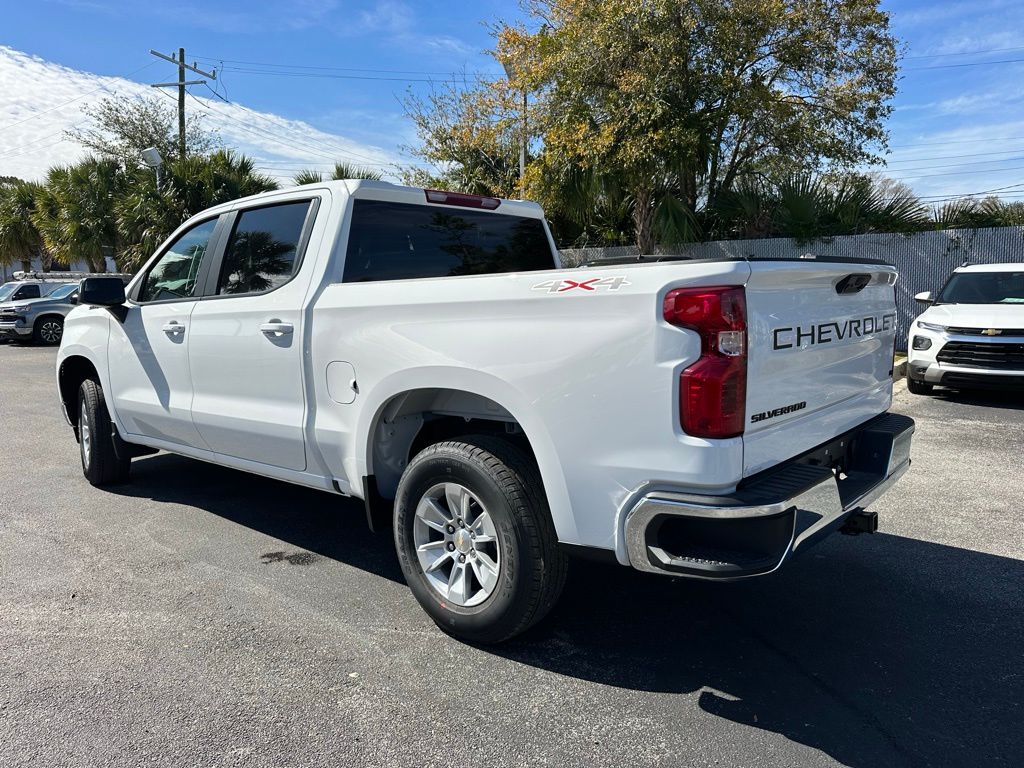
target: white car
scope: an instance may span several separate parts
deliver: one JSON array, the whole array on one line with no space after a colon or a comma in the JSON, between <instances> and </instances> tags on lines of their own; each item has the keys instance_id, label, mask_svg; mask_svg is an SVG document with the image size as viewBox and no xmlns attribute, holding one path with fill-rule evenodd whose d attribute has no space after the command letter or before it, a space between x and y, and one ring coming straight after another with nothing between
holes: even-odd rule
<instances>
[{"instance_id":1,"label":"white car","mask_svg":"<svg viewBox=\"0 0 1024 768\"><path fill-rule=\"evenodd\" d=\"M187 221L165 242L127 288L117 278L83 280L78 307L68 315L56 366L61 405L79 441L83 474L96 486L128 481L132 457L159 449L362 500L372 527L392 531L399 560L414 596L443 630L477 642L497 642L525 630L551 609L564 583L568 554L585 555L656 573L724 581L770 573L830 531L873 531L876 519L863 509L908 469L913 420L891 413L896 271L883 263L842 259L664 261L563 269L539 205L365 181L338 181L272 192L212 208Z\"/></svg>"},{"instance_id":2,"label":"white car","mask_svg":"<svg viewBox=\"0 0 1024 768\"><path fill-rule=\"evenodd\" d=\"M1024 263L1001 264L965 265L954 272L936 297L930 292L918 293L914 299L929 306L912 324L908 340L907 386L911 393L928 395L936 385L957 388L988 387L1024 388Z\"/></svg>"}]
</instances>

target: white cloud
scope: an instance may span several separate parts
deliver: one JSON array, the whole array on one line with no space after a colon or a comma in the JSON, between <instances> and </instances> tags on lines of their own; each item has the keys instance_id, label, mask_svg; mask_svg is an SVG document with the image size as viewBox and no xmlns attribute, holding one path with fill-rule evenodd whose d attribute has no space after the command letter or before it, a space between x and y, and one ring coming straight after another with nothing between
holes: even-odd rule
<instances>
[{"instance_id":1,"label":"white cloud","mask_svg":"<svg viewBox=\"0 0 1024 768\"><path fill-rule=\"evenodd\" d=\"M371 10L363 11L359 14L359 23L355 31L361 33L370 32L400 35L407 33L413 27L415 19L415 13L409 6L404 3L393 0L381 0Z\"/></svg>"},{"instance_id":2,"label":"white cloud","mask_svg":"<svg viewBox=\"0 0 1024 768\"><path fill-rule=\"evenodd\" d=\"M86 154L79 145L65 137L64 132L89 123L82 106L112 94L150 96L155 91L147 85L123 78L100 76L71 69L0 45L0 174L32 179L42 178L49 167L74 162ZM273 174L284 181L291 177L291 167L322 166L336 160L371 166L393 174L395 163L401 163L397 151L353 140L344 136L319 130L301 121L197 96L186 103L189 110L201 110L207 114L206 124L219 132L225 144L255 158L258 165L268 169L288 167Z\"/></svg>"}]
</instances>

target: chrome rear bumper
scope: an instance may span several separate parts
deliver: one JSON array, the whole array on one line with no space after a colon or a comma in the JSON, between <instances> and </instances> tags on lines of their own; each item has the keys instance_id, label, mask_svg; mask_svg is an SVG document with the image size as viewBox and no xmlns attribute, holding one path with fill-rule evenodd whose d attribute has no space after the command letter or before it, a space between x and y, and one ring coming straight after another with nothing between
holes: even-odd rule
<instances>
[{"instance_id":1,"label":"chrome rear bumper","mask_svg":"<svg viewBox=\"0 0 1024 768\"><path fill-rule=\"evenodd\" d=\"M732 495L726 496L704 496L668 490L647 492L628 513L625 523L626 546L631 564L639 570L709 579L731 579L767 574L779 568L789 555L842 524L844 519L879 498L909 467L914 420L904 416L888 413L774 469L745 480Z\"/></svg>"}]
</instances>

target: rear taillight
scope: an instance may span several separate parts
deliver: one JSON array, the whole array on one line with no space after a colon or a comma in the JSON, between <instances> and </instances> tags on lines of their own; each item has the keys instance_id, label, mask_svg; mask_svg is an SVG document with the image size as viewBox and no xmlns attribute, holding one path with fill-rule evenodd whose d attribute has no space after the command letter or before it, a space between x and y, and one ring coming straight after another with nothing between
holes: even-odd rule
<instances>
[{"instance_id":1,"label":"rear taillight","mask_svg":"<svg viewBox=\"0 0 1024 768\"><path fill-rule=\"evenodd\" d=\"M671 324L699 332L701 339L701 357L683 371L680 377L680 420L682 428L688 435L710 438L726 438L740 435L744 432L747 367L745 294L742 287L675 288L666 295L663 308L664 319Z\"/></svg>"}]
</instances>

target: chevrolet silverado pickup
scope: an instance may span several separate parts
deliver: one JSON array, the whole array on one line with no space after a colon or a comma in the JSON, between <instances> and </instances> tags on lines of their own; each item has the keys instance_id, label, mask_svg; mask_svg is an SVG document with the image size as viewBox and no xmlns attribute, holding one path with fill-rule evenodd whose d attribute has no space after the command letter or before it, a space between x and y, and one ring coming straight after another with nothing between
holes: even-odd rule
<instances>
[{"instance_id":1,"label":"chevrolet silverado pickup","mask_svg":"<svg viewBox=\"0 0 1024 768\"><path fill-rule=\"evenodd\" d=\"M60 402L77 438L85 477L95 486L128 481L132 459L159 449L362 500L372 528L391 530L401 567L415 597L441 629L472 642L498 642L526 630L555 605L572 554L601 558L648 572L727 581L771 573L831 530L872 530L875 518L864 509L908 468L913 421L887 412L891 401L895 316L893 267L865 260L651 260L563 269L540 207L531 203L349 179L271 192L212 208L188 220L164 243L126 288L118 278L83 279L78 306L67 317L56 368Z\"/></svg>"}]
</instances>

